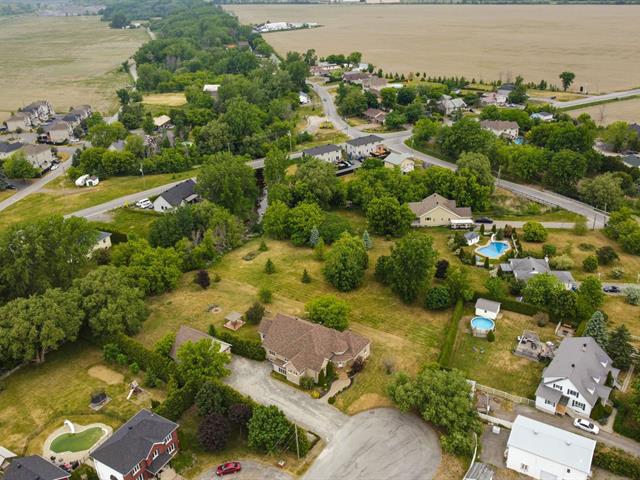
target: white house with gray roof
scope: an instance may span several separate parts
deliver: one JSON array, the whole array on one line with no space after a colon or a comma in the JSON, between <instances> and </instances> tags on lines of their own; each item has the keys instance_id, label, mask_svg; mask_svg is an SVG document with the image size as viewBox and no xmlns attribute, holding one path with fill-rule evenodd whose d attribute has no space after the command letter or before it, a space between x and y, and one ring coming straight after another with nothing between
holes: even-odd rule
<instances>
[{"instance_id":1,"label":"white house with gray roof","mask_svg":"<svg viewBox=\"0 0 640 480\"><path fill-rule=\"evenodd\" d=\"M304 150L303 151L303 156L311 157L328 162L333 163L339 162L342 158L342 152L341 148L336 145L332 144L322 145Z\"/></svg>"},{"instance_id":2,"label":"white house with gray roof","mask_svg":"<svg viewBox=\"0 0 640 480\"><path fill-rule=\"evenodd\" d=\"M518 280L526 282L535 275L540 274L548 274L554 276L561 282L565 289L570 290L575 284L575 280L569 271L563 271L551 270L547 259L538 259L530 257L515 259L509 259L507 263L500 264L500 270L503 274L512 275Z\"/></svg>"},{"instance_id":3,"label":"white house with gray roof","mask_svg":"<svg viewBox=\"0 0 640 480\"><path fill-rule=\"evenodd\" d=\"M199 196L195 191L196 183L193 179L189 179L172 187L165 191L156 198L153 203L153 207L156 212L163 213L174 209L185 204L198 202Z\"/></svg>"},{"instance_id":4,"label":"white house with gray roof","mask_svg":"<svg viewBox=\"0 0 640 480\"><path fill-rule=\"evenodd\" d=\"M591 476L591 464L596 444L594 440L585 437L523 416L519 414L513 424L507 444L507 452L506 467L529 477L541 480L585 480Z\"/></svg>"},{"instance_id":5,"label":"white house with gray roof","mask_svg":"<svg viewBox=\"0 0 640 480\"><path fill-rule=\"evenodd\" d=\"M611 359L592 337L575 337L564 339L550 364L542 373L542 379L536 392L536 408L547 413L564 415L569 409L573 415L588 417L599 399L603 405L607 403L612 387L607 385L608 377L614 384L619 373L619 369L613 368Z\"/></svg>"},{"instance_id":6,"label":"white house with gray roof","mask_svg":"<svg viewBox=\"0 0 640 480\"><path fill-rule=\"evenodd\" d=\"M351 158L361 159L368 157L382 146L383 139L376 135L368 135L352 139L345 142L347 155Z\"/></svg>"},{"instance_id":7,"label":"white house with gray roof","mask_svg":"<svg viewBox=\"0 0 640 480\"><path fill-rule=\"evenodd\" d=\"M494 320L498 317L501 308L501 304L502 303L482 298L478 298L475 305L475 315L480 316Z\"/></svg>"},{"instance_id":8,"label":"white house with gray roof","mask_svg":"<svg viewBox=\"0 0 640 480\"><path fill-rule=\"evenodd\" d=\"M384 166L387 168L398 168L403 173L408 173L414 170L415 166L409 155L395 152L391 152L384 160Z\"/></svg>"}]
</instances>

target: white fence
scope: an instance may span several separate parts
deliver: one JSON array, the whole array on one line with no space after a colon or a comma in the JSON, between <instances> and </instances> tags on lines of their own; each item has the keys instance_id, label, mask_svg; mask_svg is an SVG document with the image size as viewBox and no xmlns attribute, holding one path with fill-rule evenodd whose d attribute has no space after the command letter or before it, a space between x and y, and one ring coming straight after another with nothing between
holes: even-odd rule
<instances>
[{"instance_id":1,"label":"white fence","mask_svg":"<svg viewBox=\"0 0 640 480\"><path fill-rule=\"evenodd\" d=\"M476 389L492 395L494 396L503 398L515 403L531 406L535 406L535 401L530 399L518 396L486 386L480 384L476 384Z\"/></svg>"}]
</instances>

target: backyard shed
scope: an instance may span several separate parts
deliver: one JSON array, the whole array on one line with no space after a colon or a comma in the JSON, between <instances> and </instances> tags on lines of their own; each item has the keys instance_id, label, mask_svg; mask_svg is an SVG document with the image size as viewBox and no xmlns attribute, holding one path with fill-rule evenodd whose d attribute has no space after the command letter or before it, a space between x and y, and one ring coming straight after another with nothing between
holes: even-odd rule
<instances>
[{"instance_id":1,"label":"backyard shed","mask_svg":"<svg viewBox=\"0 0 640 480\"><path fill-rule=\"evenodd\" d=\"M501 303L481 298L478 298L475 305L475 315L489 318L495 320L500 312Z\"/></svg>"}]
</instances>

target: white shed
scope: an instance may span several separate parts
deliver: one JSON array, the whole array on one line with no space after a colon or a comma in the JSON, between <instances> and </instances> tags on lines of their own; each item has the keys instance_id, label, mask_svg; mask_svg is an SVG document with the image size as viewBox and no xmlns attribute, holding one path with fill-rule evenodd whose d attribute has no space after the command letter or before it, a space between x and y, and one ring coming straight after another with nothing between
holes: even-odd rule
<instances>
[{"instance_id":1,"label":"white shed","mask_svg":"<svg viewBox=\"0 0 640 480\"><path fill-rule=\"evenodd\" d=\"M596 444L595 440L519 415L514 422L507 444L507 468L536 479L543 480L585 480L590 477L592 459Z\"/></svg>"},{"instance_id":2,"label":"white shed","mask_svg":"<svg viewBox=\"0 0 640 480\"><path fill-rule=\"evenodd\" d=\"M485 317L494 320L496 319L500 311L501 303L493 301L482 298L478 298L475 305L475 315Z\"/></svg>"}]
</instances>

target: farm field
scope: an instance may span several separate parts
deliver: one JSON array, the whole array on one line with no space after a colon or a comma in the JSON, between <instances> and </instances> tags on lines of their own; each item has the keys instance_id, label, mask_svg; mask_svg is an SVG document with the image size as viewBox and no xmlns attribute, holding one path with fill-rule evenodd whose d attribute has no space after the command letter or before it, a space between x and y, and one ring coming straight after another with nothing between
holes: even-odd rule
<instances>
[{"instance_id":1,"label":"farm field","mask_svg":"<svg viewBox=\"0 0 640 480\"><path fill-rule=\"evenodd\" d=\"M568 111L569 115L575 118L584 113L589 114L594 121L599 125L608 125L617 121L624 121L629 123L640 122L640 97L631 99L614 102L578 109Z\"/></svg>"},{"instance_id":2,"label":"farm field","mask_svg":"<svg viewBox=\"0 0 640 480\"><path fill-rule=\"evenodd\" d=\"M116 70L149 37L144 29L130 30L112 30L96 16L84 17L57 17L23 16L18 17L4 17L0 19L0 64L2 68L3 87L0 91L0 121L9 116L12 111L35 100L48 99L57 111L67 111L72 105L89 104L96 110L111 114L116 108L117 102L115 91L130 82L128 74Z\"/></svg>"},{"instance_id":3,"label":"farm field","mask_svg":"<svg viewBox=\"0 0 640 480\"><path fill-rule=\"evenodd\" d=\"M476 5L234 5L224 7L237 14L243 23L260 23L268 21L318 22L323 27L267 34L265 38L281 55L291 50L302 51L313 48L321 56L336 53L362 52L364 59L389 72L407 73L419 71L434 76L464 76L468 78L505 81L519 74L527 80L538 82L543 79L552 84L560 85L559 73L567 69L576 73L575 89L581 86L591 93L637 87L640 83L640 50L628 39L636 35L636 26L640 21L639 6Z\"/></svg>"}]
</instances>

